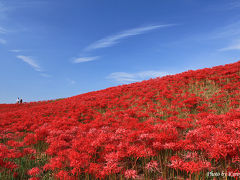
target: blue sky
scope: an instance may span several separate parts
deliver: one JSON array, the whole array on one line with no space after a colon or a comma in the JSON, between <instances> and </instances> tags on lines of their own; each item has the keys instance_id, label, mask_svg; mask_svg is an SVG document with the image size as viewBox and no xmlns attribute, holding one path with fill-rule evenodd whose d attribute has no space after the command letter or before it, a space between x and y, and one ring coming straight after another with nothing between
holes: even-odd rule
<instances>
[{"instance_id":1,"label":"blue sky","mask_svg":"<svg viewBox=\"0 0 240 180\"><path fill-rule=\"evenodd\" d=\"M236 62L240 59L240 0L123 0L12 0L0 0L0 103L15 103L18 96L25 101L35 101L68 97L86 92L98 90L117 85L139 81L169 74L173 74L188 70L214 66Z\"/></svg>"}]
</instances>

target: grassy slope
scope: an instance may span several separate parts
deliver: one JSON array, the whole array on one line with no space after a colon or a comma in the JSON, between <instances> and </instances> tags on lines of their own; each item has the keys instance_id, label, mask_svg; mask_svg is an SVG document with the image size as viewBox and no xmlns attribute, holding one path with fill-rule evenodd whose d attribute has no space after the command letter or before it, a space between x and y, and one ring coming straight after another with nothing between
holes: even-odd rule
<instances>
[{"instance_id":1,"label":"grassy slope","mask_svg":"<svg viewBox=\"0 0 240 180\"><path fill-rule=\"evenodd\" d=\"M17 178L24 179L31 176L25 173L33 167L38 167L42 170L38 177L49 179L56 176L62 179L68 177L86 178L103 177L112 179L134 176L134 172L138 178L144 177L148 179L157 178L207 178L206 172L214 169L216 172L229 171L234 171L239 168L239 135L238 131L240 115L238 112L240 100L240 62L237 63L194 71L190 71L171 76L167 76L136 83L114 87L99 91L92 92L57 101L50 101L17 105L0 105L0 139L2 151L5 152L4 156L0 154L0 165L3 160L0 170L0 177L7 178L12 177L14 172L18 172ZM12 165L13 170L9 172L9 166L4 161L18 164L18 169ZM25 148L31 148L37 152L23 153ZM157 162L156 167L149 168L152 162ZM133 170L129 176L127 169ZM32 155L36 158L31 160Z\"/></svg>"}]
</instances>

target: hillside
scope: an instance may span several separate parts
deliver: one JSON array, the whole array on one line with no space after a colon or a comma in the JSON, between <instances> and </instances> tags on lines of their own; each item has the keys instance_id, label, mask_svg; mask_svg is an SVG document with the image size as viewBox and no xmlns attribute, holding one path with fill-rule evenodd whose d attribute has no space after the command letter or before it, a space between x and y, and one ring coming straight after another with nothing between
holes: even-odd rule
<instances>
[{"instance_id":1,"label":"hillside","mask_svg":"<svg viewBox=\"0 0 240 180\"><path fill-rule=\"evenodd\" d=\"M173 178L180 179L210 178L210 176L218 176L212 172L220 173L219 177L223 179L222 171L230 177L239 177L240 161L240 61L235 63L192 71L188 71L178 74L110 88L104 90L91 92L57 101L47 101L34 103L20 104L0 105L0 179L26 179L32 177L43 179L94 179L98 178L115 179L169 179Z\"/></svg>"}]
</instances>

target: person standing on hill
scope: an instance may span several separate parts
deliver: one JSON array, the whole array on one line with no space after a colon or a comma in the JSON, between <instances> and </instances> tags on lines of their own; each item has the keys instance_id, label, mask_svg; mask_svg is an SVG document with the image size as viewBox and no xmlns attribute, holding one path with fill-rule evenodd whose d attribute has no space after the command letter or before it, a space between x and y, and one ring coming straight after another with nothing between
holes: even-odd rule
<instances>
[{"instance_id":1,"label":"person standing on hill","mask_svg":"<svg viewBox=\"0 0 240 180\"><path fill-rule=\"evenodd\" d=\"M19 96L17 99L17 104L21 103L20 102Z\"/></svg>"},{"instance_id":2,"label":"person standing on hill","mask_svg":"<svg viewBox=\"0 0 240 180\"><path fill-rule=\"evenodd\" d=\"M20 100L20 104L22 104L23 100L21 98Z\"/></svg>"}]
</instances>

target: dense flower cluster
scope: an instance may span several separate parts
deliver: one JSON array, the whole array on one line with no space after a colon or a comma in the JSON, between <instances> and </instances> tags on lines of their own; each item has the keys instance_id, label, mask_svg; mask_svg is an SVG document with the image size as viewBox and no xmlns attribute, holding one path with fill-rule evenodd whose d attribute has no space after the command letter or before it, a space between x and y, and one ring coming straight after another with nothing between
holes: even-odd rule
<instances>
[{"instance_id":1,"label":"dense flower cluster","mask_svg":"<svg viewBox=\"0 0 240 180\"><path fill-rule=\"evenodd\" d=\"M236 63L193 71L189 71L178 74L136 83L114 87L59 100L20 104L0 104L0 179L15 177L37 179L46 178L67 179L85 178L90 179L107 177L111 179L128 178L168 179L173 178L204 178L208 171L229 171L237 173L240 168L240 108L240 62Z\"/></svg>"}]
</instances>

